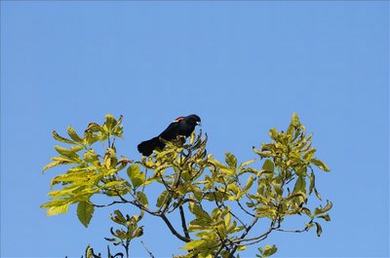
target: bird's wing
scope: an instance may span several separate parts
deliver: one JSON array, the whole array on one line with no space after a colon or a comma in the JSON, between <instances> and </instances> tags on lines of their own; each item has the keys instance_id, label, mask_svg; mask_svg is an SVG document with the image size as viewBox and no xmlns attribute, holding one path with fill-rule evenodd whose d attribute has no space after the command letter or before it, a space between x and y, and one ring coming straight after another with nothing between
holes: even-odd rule
<instances>
[{"instance_id":1,"label":"bird's wing","mask_svg":"<svg viewBox=\"0 0 390 258\"><path fill-rule=\"evenodd\" d=\"M177 135L179 127L179 123L177 122L173 122L158 136L164 139L169 141L170 140L175 139Z\"/></svg>"}]
</instances>

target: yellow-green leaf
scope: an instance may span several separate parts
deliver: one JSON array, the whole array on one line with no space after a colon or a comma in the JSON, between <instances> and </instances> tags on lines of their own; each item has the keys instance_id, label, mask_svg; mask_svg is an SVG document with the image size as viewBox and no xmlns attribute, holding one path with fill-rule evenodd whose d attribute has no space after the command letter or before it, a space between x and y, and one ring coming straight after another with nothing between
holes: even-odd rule
<instances>
[{"instance_id":1,"label":"yellow-green leaf","mask_svg":"<svg viewBox=\"0 0 390 258\"><path fill-rule=\"evenodd\" d=\"M211 220L211 219L208 213L201 208L198 204L191 202L190 201L189 207L190 211L198 218L207 220Z\"/></svg>"},{"instance_id":2,"label":"yellow-green leaf","mask_svg":"<svg viewBox=\"0 0 390 258\"><path fill-rule=\"evenodd\" d=\"M240 164L240 168L244 168L253 163L257 160L253 159L251 160L249 160L244 162Z\"/></svg>"},{"instance_id":3,"label":"yellow-green leaf","mask_svg":"<svg viewBox=\"0 0 390 258\"><path fill-rule=\"evenodd\" d=\"M156 205L157 207L161 207L167 200L169 192L165 190L159 195L159 196L157 200L157 204Z\"/></svg>"},{"instance_id":4,"label":"yellow-green leaf","mask_svg":"<svg viewBox=\"0 0 390 258\"><path fill-rule=\"evenodd\" d=\"M86 227L88 227L88 223L89 224L91 219L94 212L94 207L90 202L84 201L82 201L78 203L77 210L77 215L79 219L80 222Z\"/></svg>"},{"instance_id":5,"label":"yellow-green leaf","mask_svg":"<svg viewBox=\"0 0 390 258\"><path fill-rule=\"evenodd\" d=\"M202 239L198 240L194 240L185 244L183 248L183 249L187 250L191 250L199 247L207 243L206 242L206 241Z\"/></svg>"},{"instance_id":6,"label":"yellow-green leaf","mask_svg":"<svg viewBox=\"0 0 390 258\"><path fill-rule=\"evenodd\" d=\"M301 124L298 114L294 112L292 115L291 122L291 124L295 127L297 127L301 125Z\"/></svg>"},{"instance_id":7,"label":"yellow-green leaf","mask_svg":"<svg viewBox=\"0 0 390 258\"><path fill-rule=\"evenodd\" d=\"M326 221L330 221L331 219L329 215L330 214L325 214L317 217L320 218L321 218L325 220Z\"/></svg>"},{"instance_id":8,"label":"yellow-green leaf","mask_svg":"<svg viewBox=\"0 0 390 258\"><path fill-rule=\"evenodd\" d=\"M136 188L143 184L145 180L145 176L144 173L141 172L139 166L136 164L131 164L127 170L127 173L131 181L134 188Z\"/></svg>"},{"instance_id":9,"label":"yellow-green leaf","mask_svg":"<svg viewBox=\"0 0 390 258\"><path fill-rule=\"evenodd\" d=\"M269 246L271 245L266 245L263 250L263 256L268 257L272 255L277 251L277 247L275 245Z\"/></svg>"},{"instance_id":10,"label":"yellow-green leaf","mask_svg":"<svg viewBox=\"0 0 390 258\"><path fill-rule=\"evenodd\" d=\"M225 161L227 165L231 168L236 168L237 166L237 159L232 153L228 152L229 153L225 153Z\"/></svg>"},{"instance_id":11,"label":"yellow-green leaf","mask_svg":"<svg viewBox=\"0 0 390 258\"><path fill-rule=\"evenodd\" d=\"M322 170L326 172L329 172L330 170L330 169L323 161L316 159L311 159L311 163L313 164Z\"/></svg>"},{"instance_id":12,"label":"yellow-green leaf","mask_svg":"<svg viewBox=\"0 0 390 258\"><path fill-rule=\"evenodd\" d=\"M270 159L266 159L268 160L265 160L264 165L263 163L262 169L265 171L272 172L273 174L274 170L274 164Z\"/></svg>"},{"instance_id":13,"label":"yellow-green leaf","mask_svg":"<svg viewBox=\"0 0 390 258\"><path fill-rule=\"evenodd\" d=\"M58 141L70 144L76 144L76 142L61 136L54 130L53 129L52 134L53 138Z\"/></svg>"},{"instance_id":14,"label":"yellow-green leaf","mask_svg":"<svg viewBox=\"0 0 390 258\"><path fill-rule=\"evenodd\" d=\"M277 130L278 129L273 128L269 130L269 134L272 139L276 140L279 134Z\"/></svg>"},{"instance_id":15,"label":"yellow-green leaf","mask_svg":"<svg viewBox=\"0 0 390 258\"><path fill-rule=\"evenodd\" d=\"M325 206L325 207L322 208L320 205L320 207L315 209L314 214L315 215L317 215L325 213L329 211L333 206L332 202L327 200L327 202Z\"/></svg>"},{"instance_id":16,"label":"yellow-green leaf","mask_svg":"<svg viewBox=\"0 0 390 258\"><path fill-rule=\"evenodd\" d=\"M245 192L247 192L251 187L252 186L255 179L256 178L252 175L249 176L251 177L249 177L243 190Z\"/></svg>"},{"instance_id":17,"label":"yellow-green leaf","mask_svg":"<svg viewBox=\"0 0 390 258\"><path fill-rule=\"evenodd\" d=\"M231 217L232 217L230 213L229 214L228 212L224 218L224 222L226 227L230 227L229 226L231 223Z\"/></svg>"},{"instance_id":18,"label":"yellow-green leaf","mask_svg":"<svg viewBox=\"0 0 390 258\"><path fill-rule=\"evenodd\" d=\"M69 205L70 205L70 203L66 203L66 204L58 206L49 207L47 210L47 215L51 216L56 215L67 213Z\"/></svg>"},{"instance_id":19,"label":"yellow-green leaf","mask_svg":"<svg viewBox=\"0 0 390 258\"><path fill-rule=\"evenodd\" d=\"M314 222L316 226L316 233L319 238L321 234L322 233L322 229L321 225L317 222Z\"/></svg>"},{"instance_id":20,"label":"yellow-green leaf","mask_svg":"<svg viewBox=\"0 0 390 258\"><path fill-rule=\"evenodd\" d=\"M144 192L137 192L137 198L140 203L146 207L147 205L148 207L148 201L147 197Z\"/></svg>"},{"instance_id":21,"label":"yellow-green leaf","mask_svg":"<svg viewBox=\"0 0 390 258\"><path fill-rule=\"evenodd\" d=\"M311 172L309 176L310 184L309 189L309 193L310 195L313 191L315 187L315 176L313 172Z\"/></svg>"},{"instance_id":22,"label":"yellow-green leaf","mask_svg":"<svg viewBox=\"0 0 390 258\"><path fill-rule=\"evenodd\" d=\"M70 127L68 127L67 130L68 134L71 138L74 141L79 143L83 143L81 142L83 141L77 133L74 128Z\"/></svg>"},{"instance_id":23,"label":"yellow-green leaf","mask_svg":"<svg viewBox=\"0 0 390 258\"><path fill-rule=\"evenodd\" d=\"M64 163L60 161L53 161L49 163L43 168L43 172L44 172L49 169L62 164Z\"/></svg>"},{"instance_id":24,"label":"yellow-green leaf","mask_svg":"<svg viewBox=\"0 0 390 258\"><path fill-rule=\"evenodd\" d=\"M306 195L306 185L305 178L303 176L299 176L296 182L294 187L294 191L292 192L297 193L301 193L305 195Z\"/></svg>"}]
</instances>

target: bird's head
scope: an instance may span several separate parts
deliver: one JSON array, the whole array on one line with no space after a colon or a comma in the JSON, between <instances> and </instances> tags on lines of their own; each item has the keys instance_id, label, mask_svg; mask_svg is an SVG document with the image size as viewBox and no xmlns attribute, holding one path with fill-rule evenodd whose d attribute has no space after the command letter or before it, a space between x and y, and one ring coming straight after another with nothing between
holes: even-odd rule
<instances>
[{"instance_id":1,"label":"bird's head","mask_svg":"<svg viewBox=\"0 0 390 258\"><path fill-rule=\"evenodd\" d=\"M193 115L190 115L185 118L188 122L192 124L201 126L201 120L199 116L195 114L191 114Z\"/></svg>"},{"instance_id":2,"label":"bird's head","mask_svg":"<svg viewBox=\"0 0 390 258\"><path fill-rule=\"evenodd\" d=\"M201 120L199 116L194 114L187 116L181 116L176 118L173 122L184 122L191 125L195 126L197 125L201 126Z\"/></svg>"}]
</instances>

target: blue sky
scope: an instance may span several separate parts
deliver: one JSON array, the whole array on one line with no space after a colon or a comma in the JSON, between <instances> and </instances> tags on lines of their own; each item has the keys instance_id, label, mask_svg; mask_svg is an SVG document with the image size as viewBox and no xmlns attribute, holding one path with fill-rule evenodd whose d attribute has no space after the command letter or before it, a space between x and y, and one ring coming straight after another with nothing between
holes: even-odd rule
<instances>
[{"instance_id":1,"label":"blue sky","mask_svg":"<svg viewBox=\"0 0 390 258\"><path fill-rule=\"evenodd\" d=\"M279 245L279 257L387 257L389 253L389 151L388 147L389 25L389 3L385 1L301 1L249 2L217 1L187 2L77 1L1 1L1 257L49 257L80 256L88 242L103 252L109 225L107 219L110 211L98 210L87 230L78 222L73 208L67 215L47 217L39 205L46 201L50 180L55 171L42 175L41 170L54 153L52 147L55 143L49 134L53 128L63 132L69 124L81 131L89 121L101 121L106 113L124 114L125 138L117 148L131 159L139 157L135 147L141 141L156 134L178 115L197 113L203 118L203 130L209 134L209 151L221 159L224 151L232 151L242 160L254 157L250 147L268 140L268 128L286 128L292 112L297 112L310 132L314 132L314 145L318 147L318 156L327 162L332 169L330 174L319 173L317 177L318 187L324 197L333 201L332 222L323 225L323 235L318 239L313 232L298 235L277 233L263 243ZM180 245L155 218L146 218L144 242L157 256L171 256ZM132 249L133 257L147 255L137 240ZM253 250L246 253L248 257L255 255Z\"/></svg>"}]
</instances>

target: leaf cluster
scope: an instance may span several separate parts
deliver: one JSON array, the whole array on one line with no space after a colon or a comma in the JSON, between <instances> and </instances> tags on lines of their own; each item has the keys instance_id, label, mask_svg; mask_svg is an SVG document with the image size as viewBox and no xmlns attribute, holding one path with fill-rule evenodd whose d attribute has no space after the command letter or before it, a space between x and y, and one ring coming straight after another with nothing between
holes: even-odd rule
<instances>
[{"instance_id":1,"label":"leaf cluster","mask_svg":"<svg viewBox=\"0 0 390 258\"><path fill-rule=\"evenodd\" d=\"M182 249L184 253L176 257L233 257L251 245L256 245L265 239L273 232L292 232L299 233L307 231L314 227L318 236L322 234L321 220L330 221L329 212L333 204L328 200L323 206L313 207L312 201L322 202L316 183L315 176L318 170L329 172L328 166L315 156L316 150L312 145L312 135L308 135L298 116L295 112L286 131L269 130L270 142L262 144L259 148L253 147L254 156L252 160L240 162L233 153L227 152L222 162L207 152L207 135L194 134L187 140L182 138L166 143L166 147L160 151L156 151L149 157L143 157L137 161L131 161L126 158L117 158L115 139L122 136L123 129L121 123L122 118L116 119L109 114L103 124L90 123L81 138L73 129L68 130L69 138L62 137L53 131L53 138L71 146L67 148L59 147L55 148L59 154L45 169L61 165L68 166L66 172L52 179L52 186L61 184L62 188L49 192L51 200L43 205L50 215L65 213L69 205L78 203L77 216L86 227L89 223L96 207L106 207L118 204L127 204L144 213L160 218L170 232L183 242ZM132 239L141 235L142 229L136 225L142 216L125 217L116 209L113 221L124 226L127 230L111 231L114 237L106 239L115 244L129 243ZM283 227L283 222L291 216L304 216L308 221L300 227L289 229ZM112 202L103 205L93 204L91 197L99 194L111 198ZM259 257L268 257L277 251L276 246L266 246L259 249ZM94 142L107 141L107 149L101 157L93 147ZM154 199L146 190L152 187L161 191ZM176 212L180 218L178 222L170 218ZM259 225L269 225L266 230L260 231ZM125 176L119 174L123 170L127 170Z\"/></svg>"}]
</instances>

